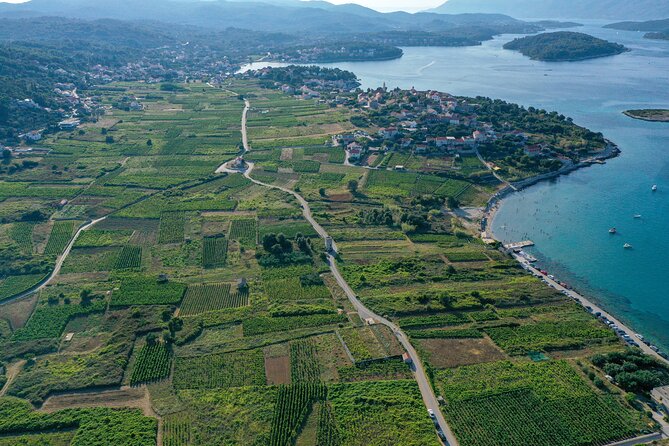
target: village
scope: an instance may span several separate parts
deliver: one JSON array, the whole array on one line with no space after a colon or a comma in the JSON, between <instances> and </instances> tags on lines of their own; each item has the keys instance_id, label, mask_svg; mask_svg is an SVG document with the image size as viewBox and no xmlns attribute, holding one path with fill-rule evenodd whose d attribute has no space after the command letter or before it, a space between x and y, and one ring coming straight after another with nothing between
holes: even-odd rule
<instances>
[{"instance_id":1,"label":"village","mask_svg":"<svg viewBox=\"0 0 669 446\"><path fill-rule=\"evenodd\" d=\"M494 147L499 143L514 148L517 156L527 163L544 163L551 166L551 170L556 170L574 165L574 159L561 151L557 151L540 137L520 130L511 123L496 126L480 119L477 112L481 105L443 92L393 89L384 86L377 89L362 91L349 81L306 77L298 79L298 85L293 82L275 82L274 86L286 94L299 97L304 100L313 100L331 107L349 107L367 118L359 127L366 128L333 136L330 143L334 147L343 147L346 151L346 163L375 168L370 161L388 152L407 152L417 156L434 157L450 156L455 158L478 155L491 172L503 170L494 160L483 160L479 152L479 148ZM271 77L272 67L256 71L253 76L261 79ZM403 170L405 165L388 166L397 170Z\"/></svg>"}]
</instances>

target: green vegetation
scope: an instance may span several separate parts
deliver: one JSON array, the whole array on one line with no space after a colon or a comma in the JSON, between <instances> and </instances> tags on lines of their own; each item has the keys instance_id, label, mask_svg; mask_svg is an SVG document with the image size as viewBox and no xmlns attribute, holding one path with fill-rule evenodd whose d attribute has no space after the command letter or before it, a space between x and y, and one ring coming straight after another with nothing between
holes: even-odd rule
<instances>
[{"instance_id":1,"label":"green vegetation","mask_svg":"<svg viewBox=\"0 0 669 446\"><path fill-rule=\"evenodd\" d=\"M140 246L125 245L122 249L118 256L113 269L122 270L137 269L141 267L142 253L142 247Z\"/></svg>"},{"instance_id":2,"label":"green vegetation","mask_svg":"<svg viewBox=\"0 0 669 446\"><path fill-rule=\"evenodd\" d=\"M236 219L231 222L230 232L229 235L230 239L236 240L247 245L255 245L257 241L257 227L255 219Z\"/></svg>"},{"instance_id":3,"label":"green vegetation","mask_svg":"<svg viewBox=\"0 0 669 446\"><path fill-rule=\"evenodd\" d=\"M642 425L640 417L615 396L604 394L590 387L566 361L551 361L536 363L516 363L503 361L497 363L463 367L453 370L440 371L437 375L437 387L447 398L445 413L455 432L464 446L515 444L540 445L558 443L562 445L604 444L631 436L638 432Z\"/></svg>"},{"instance_id":4,"label":"green vegetation","mask_svg":"<svg viewBox=\"0 0 669 446\"><path fill-rule=\"evenodd\" d=\"M225 266L226 258L227 258L228 242L224 236L220 236L216 237L208 237L204 238L203 249L203 268L217 268Z\"/></svg>"},{"instance_id":5,"label":"green vegetation","mask_svg":"<svg viewBox=\"0 0 669 446\"><path fill-rule=\"evenodd\" d=\"M173 376L174 386L178 389L205 389L239 387L257 385L264 385L266 380L263 354L261 350L253 350L219 355L209 355L197 357L177 357Z\"/></svg>"},{"instance_id":6,"label":"green vegetation","mask_svg":"<svg viewBox=\"0 0 669 446\"><path fill-rule=\"evenodd\" d=\"M599 39L582 33L562 31L531 36L516 39L504 45L505 49L520 51L524 55L536 60L547 61L575 61L616 55L628 50L622 45Z\"/></svg>"},{"instance_id":7,"label":"green vegetation","mask_svg":"<svg viewBox=\"0 0 669 446\"><path fill-rule=\"evenodd\" d=\"M44 275L39 274L35 275L31 275L9 276L0 282L0 301L5 300L29 290L37 285L44 279Z\"/></svg>"},{"instance_id":8,"label":"green vegetation","mask_svg":"<svg viewBox=\"0 0 669 446\"><path fill-rule=\"evenodd\" d=\"M236 308L245 306L249 304L249 294L244 290L231 291L231 285L227 283L218 283L216 284L211 284L193 285L189 286L185 295L184 300L181 306L180 315L185 316L195 315L209 311L214 311L229 308Z\"/></svg>"},{"instance_id":9,"label":"green vegetation","mask_svg":"<svg viewBox=\"0 0 669 446\"><path fill-rule=\"evenodd\" d=\"M156 420L142 416L138 410L96 408L92 409L71 409L48 414L35 412L29 404L14 398L1 398L0 403L0 434L18 434L47 432L56 429L75 429L75 434L70 445L75 446L109 446L117 444L122 444L130 446L149 446L155 443L156 428L157 424ZM62 436L67 434L57 434ZM43 443L33 443L42 445Z\"/></svg>"},{"instance_id":10,"label":"green vegetation","mask_svg":"<svg viewBox=\"0 0 669 446\"><path fill-rule=\"evenodd\" d=\"M669 385L669 367L665 364L650 356L646 355L642 352L634 349L630 349L623 352L614 352L606 354L600 354L595 356L591 359L593 364L599 368L607 375L612 377L617 385L626 390L632 392L637 392L648 393L654 388Z\"/></svg>"},{"instance_id":11,"label":"green vegetation","mask_svg":"<svg viewBox=\"0 0 669 446\"><path fill-rule=\"evenodd\" d=\"M176 304L180 302L186 289L184 284L168 281L162 281L158 278L155 278L142 275L125 275L120 277L121 284L119 290L114 292L112 296L111 305L116 306L143 305L157 305Z\"/></svg>"},{"instance_id":12,"label":"green vegetation","mask_svg":"<svg viewBox=\"0 0 669 446\"><path fill-rule=\"evenodd\" d=\"M299 427L303 424L314 403L325 399L327 391L327 389L324 385L315 383L306 383L279 387L278 400L276 405L274 418L272 422L269 444L271 446L279 446L294 443L297 437Z\"/></svg>"},{"instance_id":13,"label":"green vegetation","mask_svg":"<svg viewBox=\"0 0 669 446\"><path fill-rule=\"evenodd\" d=\"M18 329L11 338L16 341L34 340L38 339L57 338L59 337L70 319L76 316L105 311L106 302L99 300L92 303L76 305L72 304L39 306L28 321L25 327Z\"/></svg>"},{"instance_id":14,"label":"green vegetation","mask_svg":"<svg viewBox=\"0 0 669 446\"><path fill-rule=\"evenodd\" d=\"M183 212L163 212L160 217L159 243L179 243L183 241L184 237L184 231L185 217Z\"/></svg>"},{"instance_id":15,"label":"green vegetation","mask_svg":"<svg viewBox=\"0 0 669 446\"><path fill-rule=\"evenodd\" d=\"M56 221L54 224L45 249L45 255L52 256L56 256L62 254L62 253L70 241L74 231L74 221Z\"/></svg>"},{"instance_id":16,"label":"green vegetation","mask_svg":"<svg viewBox=\"0 0 669 446\"><path fill-rule=\"evenodd\" d=\"M628 110L623 113L632 118L649 121L658 122L669 122L669 110L663 109L640 109L636 110Z\"/></svg>"},{"instance_id":17,"label":"green vegetation","mask_svg":"<svg viewBox=\"0 0 669 446\"><path fill-rule=\"evenodd\" d=\"M131 385L136 385L142 383L146 383L158 381L169 377L171 366L171 355L168 346L163 342L156 342L154 341L143 346L139 353L135 363L130 381Z\"/></svg>"}]
</instances>

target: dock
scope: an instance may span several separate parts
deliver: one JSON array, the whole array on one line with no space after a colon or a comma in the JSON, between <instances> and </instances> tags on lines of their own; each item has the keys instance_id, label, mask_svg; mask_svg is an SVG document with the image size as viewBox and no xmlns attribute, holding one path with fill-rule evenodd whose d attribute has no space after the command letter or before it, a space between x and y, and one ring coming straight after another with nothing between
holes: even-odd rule
<instances>
[{"instance_id":1,"label":"dock","mask_svg":"<svg viewBox=\"0 0 669 446\"><path fill-rule=\"evenodd\" d=\"M532 240L527 240L525 241L518 242L506 244L505 243L504 248L508 250L513 250L522 249L526 247L534 246L535 244Z\"/></svg>"}]
</instances>

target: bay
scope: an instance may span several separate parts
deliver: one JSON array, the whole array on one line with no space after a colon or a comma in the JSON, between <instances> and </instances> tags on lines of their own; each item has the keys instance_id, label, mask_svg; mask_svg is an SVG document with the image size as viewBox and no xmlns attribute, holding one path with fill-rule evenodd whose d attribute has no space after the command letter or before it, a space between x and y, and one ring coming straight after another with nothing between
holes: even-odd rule
<instances>
[{"instance_id":1,"label":"bay","mask_svg":"<svg viewBox=\"0 0 669 446\"><path fill-rule=\"evenodd\" d=\"M476 47L454 48L406 48L404 57L393 61L326 64L355 72L365 88L375 88L385 83L389 87L430 89L468 96L482 95L558 112L573 118L576 123L600 132L620 146L623 155L602 165L583 169L553 181L542 183L506 198L491 226L496 237L506 242L530 239L537 243L530 251L540 260L540 265L580 291L669 351L669 187L669 124L634 120L623 115L624 110L635 108L669 108L669 42L644 39L642 33L602 29L603 22L589 22L577 30L626 45L632 51L616 56L577 62L549 63L531 60L515 52L504 50L502 45L517 36L504 35ZM616 226L618 234L611 236L607 230ZM623 249L625 242L634 246L631 250ZM653 184L658 184L658 192L650 192Z\"/></svg>"}]
</instances>

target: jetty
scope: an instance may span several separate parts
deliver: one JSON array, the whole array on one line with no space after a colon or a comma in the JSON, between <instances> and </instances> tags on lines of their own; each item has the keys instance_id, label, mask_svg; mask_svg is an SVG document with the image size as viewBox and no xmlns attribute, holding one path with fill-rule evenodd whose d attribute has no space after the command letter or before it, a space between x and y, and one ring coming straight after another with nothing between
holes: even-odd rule
<instances>
[{"instance_id":1,"label":"jetty","mask_svg":"<svg viewBox=\"0 0 669 446\"><path fill-rule=\"evenodd\" d=\"M506 244L504 246L505 249L510 250L515 250L522 249L526 247L530 247L535 245L534 241L528 240L524 241Z\"/></svg>"}]
</instances>

